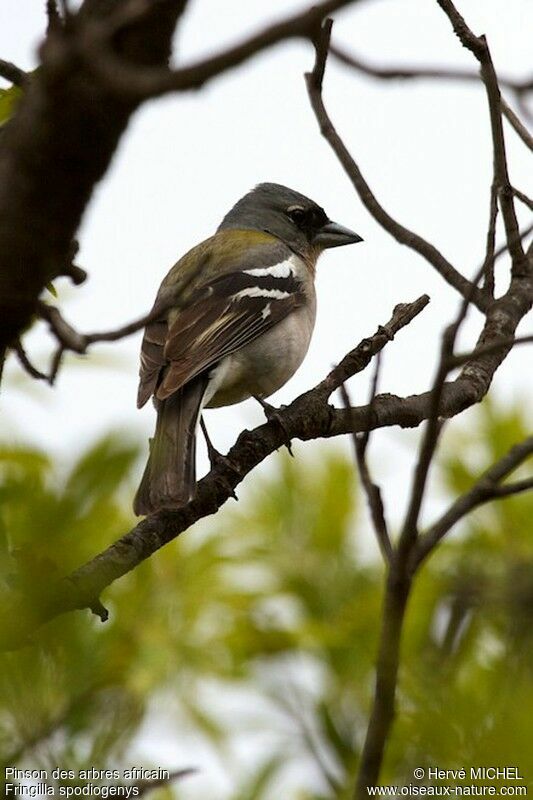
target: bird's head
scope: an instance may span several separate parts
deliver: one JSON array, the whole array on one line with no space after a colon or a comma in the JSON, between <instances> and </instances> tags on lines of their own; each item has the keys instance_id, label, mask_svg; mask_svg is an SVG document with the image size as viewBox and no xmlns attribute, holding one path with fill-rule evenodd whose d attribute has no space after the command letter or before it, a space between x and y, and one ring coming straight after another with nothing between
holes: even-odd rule
<instances>
[{"instance_id":1,"label":"bird's head","mask_svg":"<svg viewBox=\"0 0 533 800\"><path fill-rule=\"evenodd\" d=\"M324 249L361 242L363 238L349 229L330 220L322 207L302 194L279 184L269 183L261 183L239 200L223 219L218 230L231 229L259 230L267 232L279 238L296 252L305 255L314 250L317 255Z\"/></svg>"}]
</instances>

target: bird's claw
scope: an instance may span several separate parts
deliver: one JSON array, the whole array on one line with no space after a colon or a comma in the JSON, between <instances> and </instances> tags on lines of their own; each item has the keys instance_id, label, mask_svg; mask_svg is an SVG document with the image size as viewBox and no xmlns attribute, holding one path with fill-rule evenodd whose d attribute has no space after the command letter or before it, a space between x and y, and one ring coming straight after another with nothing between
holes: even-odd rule
<instances>
[{"instance_id":1,"label":"bird's claw","mask_svg":"<svg viewBox=\"0 0 533 800\"><path fill-rule=\"evenodd\" d=\"M283 432L285 438L284 445L287 449L291 457L294 457L290 436L282 416L280 410L268 403L262 398L258 396L254 396L254 398L261 406L268 422L277 422Z\"/></svg>"},{"instance_id":2,"label":"bird's claw","mask_svg":"<svg viewBox=\"0 0 533 800\"><path fill-rule=\"evenodd\" d=\"M207 432L203 418L201 418L201 426L206 444L211 470L219 472L220 468L231 471L241 479L243 477L241 472L231 459L219 452L213 445ZM235 490L230 481L222 474L217 474L217 480L234 500L238 500Z\"/></svg>"}]
</instances>

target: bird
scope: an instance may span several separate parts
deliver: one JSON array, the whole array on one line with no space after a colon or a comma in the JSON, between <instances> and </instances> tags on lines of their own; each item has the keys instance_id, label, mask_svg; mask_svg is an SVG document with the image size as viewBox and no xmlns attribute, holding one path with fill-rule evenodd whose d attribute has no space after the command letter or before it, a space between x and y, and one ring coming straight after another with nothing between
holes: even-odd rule
<instances>
[{"instance_id":1,"label":"bird","mask_svg":"<svg viewBox=\"0 0 533 800\"><path fill-rule=\"evenodd\" d=\"M322 207L301 193L276 183L260 183L243 197L226 214L214 235L191 249L172 267L162 282L142 339L137 404L140 409L152 396L158 417L148 460L132 508L138 516L181 507L193 499L196 489L196 435L202 409L233 405L254 396L261 403L290 380L307 353L316 317L315 269L318 257L326 249L361 242L363 237L330 219Z\"/></svg>"}]
</instances>

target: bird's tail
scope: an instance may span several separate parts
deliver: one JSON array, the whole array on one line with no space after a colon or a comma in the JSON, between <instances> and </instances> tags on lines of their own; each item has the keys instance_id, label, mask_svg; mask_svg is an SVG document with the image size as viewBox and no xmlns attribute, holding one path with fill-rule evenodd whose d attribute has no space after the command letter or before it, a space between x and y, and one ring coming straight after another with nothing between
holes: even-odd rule
<instances>
[{"instance_id":1,"label":"bird's tail","mask_svg":"<svg viewBox=\"0 0 533 800\"><path fill-rule=\"evenodd\" d=\"M157 420L155 433L150 445L150 455L139 487L134 500L133 508L136 515L147 515L164 508L177 508L186 504L193 497L196 485L196 430L207 382L206 376L198 376L163 401L159 401L157 408Z\"/></svg>"}]
</instances>

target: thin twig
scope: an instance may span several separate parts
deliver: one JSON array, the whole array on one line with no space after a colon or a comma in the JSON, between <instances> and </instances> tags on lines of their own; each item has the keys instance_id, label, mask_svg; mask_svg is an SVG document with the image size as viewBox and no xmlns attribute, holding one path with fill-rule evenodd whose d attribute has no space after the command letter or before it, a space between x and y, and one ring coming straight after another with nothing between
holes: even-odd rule
<instances>
[{"instance_id":1,"label":"thin twig","mask_svg":"<svg viewBox=\"0 0 533 800\"><path fill-rule=\"evenodd\" d=\"M13 63L0 59L0 77L17 86L22 87L28 79L28 74Z\"/></svg>"},{"instance_id":2,"label":"thin twig","mask_svg":"<svg viewBox=\"0 0 533 800\"><path fill-rule=\"evenodd\" d=\"M490 467L472 487L469 491L459 497L441 517L420 537L414 552L411 568L416 569L454 525L476 507L493 499L506 497L533 488L533 477L514 483L501 485L501 481L533 454L533 435L510 449L502 458Z\"/></svg>"},{"instance_id":3,"label":"thin twig","mask_svg":"<svg viewBox=\"0 0 533 800\"><path fill-rule=\"evenodd\" d=\"M48 381L48 376L34 367L30 361L19 339L17 341L13 349L16 354L19 361L24 370L34 379Z\"/></svg>"},{"instance_id":4,"label":"thin twig","mask_svg":"<svg viewBox=\"0 0 533 800\"><path fill-rule=\"evenodd\" d=\"M496 249L494 255L493 262L496 262L502 255L506 254L509 250L509 244L507 241ZM533 231L533 223L531 223L519 231L519 238L522 243Z\"/></svg>"},{"instance_id":5,"label":"thin twig","mask_svg":"<svg viewBox=\"0 0 533 800\"><path fill-rule=\"evenodd\" d=\"M523 123L507 103L503 97L500 99L502 112L511 126L529 149L533 151L533 137ZM500 84L502 83L500 78Z\"/></svg>"},{"instance_id":6,"label":"thin twig","mask_svg":"<svg viewBox=\"0 0 533 800\"><path fill-rule=\"evenodd\" d=\"M501 348L510 346L514 348L517 345L533 343L533 335L525 335L518 337L512 337L504 338L488 344L480 346L471 351L452 355L448 361L450 369L458 367L468 362L480 357L494 352Z\"/></svg>"},{"instance_id":7,"label":"thin twig","mask_svg":"<svg viewBox=\"0 0 533 800\"><path fill-rule=\"evenodd\" d=\"M331 147L352 183L365 207L382 227L400 243L408 246L428 261L448 283L464 296L469 293L470 283L442 254L435 246L399 223L388 214L375 197L355 161L337 132L325 108L320 87L317 83L315 71L317 66L315 62L315 69L305 76L311 104L322 134ZM472 299L477 308L483 312L488 308L488 297L476 286Z\"/></svg>"},{"instance_id":8,"label":"thin twig","mask_svg":"<svg viewBox=\"0 0 533 800\"><path fill-rule=\"evenodd\" d=\"M117 29L145 14L145 4L133 0L128 14L128 6L120 5L118 17L107 19L104 23L85 27L79 46L80 55L86 60L87 65L109 89L123 96L140 100L151 98L170 92L198 89L209 80L242 63L254 55L284 40L292 38L313 38L316 28L327 15L346 6L356 4L361 0L325 0L264 29L240 43L212 57L175 70L143 66L138 68L120 58L113 52L111 44Z\"/></svg>"},{"instance_id":9,"label":"thin twig","mask_svg":"<svg viewBox=\"0 0 533 800\"><path fill-rule=\"evenodd\" d=\"M38 309L41 317L46 320L57 339L65 348L84 355L90 345L100 342L113 342L131 335L144 328L148 324L162 317L174 302L172 299L167 302L159 303L153 307L151 311L139 318L118 328L107 331L95 332L84 334L77 331L66 321L57 307L46 304L42 300L38 304Z\"/></svg>"},{"instance_id":10,"label":"thin twig","mask_svg":"<svg viewBox=\"0 0 533 800\"><path fill-rule=\"evenodd\" d=\"M531 210L533 210L533 201L530 197L520 190L512 186L512 191L514 195L518 199L527 207Z\"/></svg>"},{"instance_id":11,"label":"thin twig","mask_svg":"<svg viewBox=\"0 0 533 800\"><path fill-rule=\"evenodd\" d=\"M338 45L332 44L330 48L331 54L341 62L369 76L382 80L408 80L433 79L449 81L479 82L480 78L479 72L474 70L455 69L446 67L413 67L398 65L385 67L370 63L352 52L349 53ZM499 76L499 84L520 96L533 90L533 78L529 77L520 81L515 80L509 77Z\"/></svg>"},{"instance_id":12,"label":"thin twig","mask_svg":"<svg viewBox=\"0 0 533 800\"><path fill-rule=\"evenodd\" d=\"M396 333L411 322L428 304L430 300L428 295L423 295L411 303L399 304L394 308L392 317L385 325L381 325L373 336L360 342L357 347L350 351L317 387L316 391L327 398L344 384L346 380L364 369L370 363L371 359L381 351L389 341L393 339Z\"/></svg>"},{"instance_id":13,"label":"thin twig","mask_svg":"<svg viewBox=\"0 0 533 800\"><path fill-rule=\"evenodd\" d=\"M75 608L93 607L101 592L114 581L124 575L191 526L194 521L217 511L247 474L284 443L287 436L304 440L330 435L330 428L333 416L342 410L330 407L328 399L335 386L349 379L351 369L353 375L363 369L374 355L386 346L391 337L384 334L381 325L373 336L363 340L333 372L332 383L324 381L298 397L288 406L277 412L283 420L283 428L275 421L264 423L254 431L243 431L225 459L221 459L198 484L194 499L182 508L158 512L141 521L127 534L67 578L47 586L45 595L36 602L33 595L25 606L24 598L16 597L9 604L6 597L0 595L0 648L19 645L31 630L50 618ZM399 304L387 326L387 330L398 330L414 318L413 308L419 313L427 303L426 297L409 304ZM364 409L364 426L368 424L368 409Z\"/></svg>"},{"instance_id":14,"label":"thin twig","mask_svg":"<svg viewBox=\"0 0 533 800\"><path fill-rule=\"evenodd\" d=\"M436 0L448 17L456 34L464 47L471 51L480 64L482 78L485 86L489 108L493 145L494 176L498 185L500 202L507 240L513 264L513 275L526 275L529 267L520 239L518 223L514 206L512 191L508 170L501 109L501 95L495 70L485 36L475 36L451 0Z\"/></svg>"},{"instance_id":15,"label":"thin twig","mask_svg":"<svg viewBox=\"0 0 533 800\"><path fill-rule=\"evenodd\" d=\"M351 436L354 449L354 453L360 476L362 485L365 492L376 537L382 555L386 563L390 563L392 556L392 547L387 525L381 491L380 487L372 480L366 457L366 453L370 434L370 427L360 435L353 431ZM380 363L380 353L376 359L368 407L370 416L371 416L376 395ZM351 408L351 403L348 390L345 384L341 384L340 390L345 408Z\"/></svg>"},{"instance_id":16,"label":"thin twig","mask_svg":"<svg viewBox=\"0 0 533 800\"><path fill-rule=\"evenodd\" d=\"M483 269L484 280L483 289L489 297L494 298L495 286L494 268L495 260L495 245L496 229L498 210L498 188L494 179L491 185L490 198L489 225L488 225L486 241L486 251Z\"/></svg>"},{"instance_id":17,"label":"thin twig","mask_svg":"<svg viewBox=\"0 0 533 800\"><path fill-rule=\"evenodd\" d=\"M448 374L457 336L468 312L471 298L467 294L461 301L456 318L452 324L448 326L443 334L439 361L431 393L430 407L431 411L424 432L415 469L408 507L398 545L398 558L405 563L418 536L418 521L429 473L442 427L442 420L439 420L439 411L446 378ZM471 283L472 288L471 294L485 273L485 263L478 271Z\"/></svg>"},{"instance_id":18,"label":"thin twig","mask_svg":"<svg viewBox=\"0 0 533 800\"><path fill-rule=\"evenodd\" d=\"M52 359L49 377L48 380L50 385L53 386L57 377L62 361L66 349L64 345L60 343L57 348Z\"/></svg>"}]
</instances>

